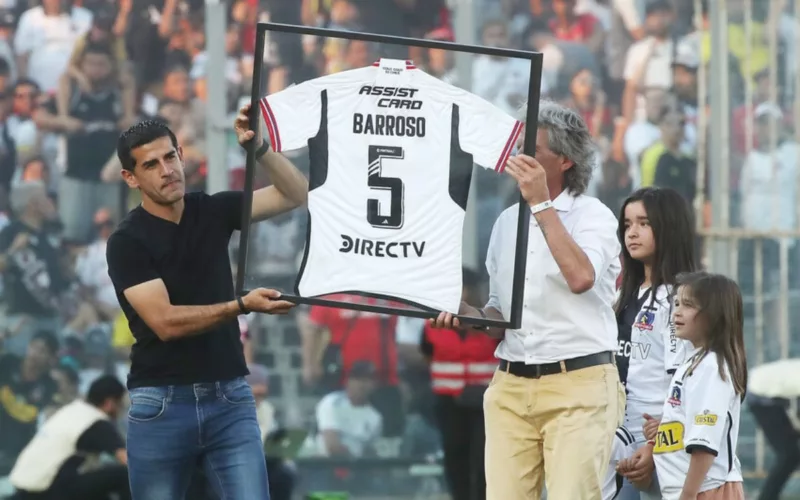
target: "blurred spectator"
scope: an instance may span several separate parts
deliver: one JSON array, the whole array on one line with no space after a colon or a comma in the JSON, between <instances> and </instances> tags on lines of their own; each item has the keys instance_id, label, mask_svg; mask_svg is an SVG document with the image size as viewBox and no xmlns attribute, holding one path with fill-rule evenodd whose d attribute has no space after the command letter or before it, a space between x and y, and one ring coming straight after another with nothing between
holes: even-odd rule
<instances>
[{"instance_id":1,"label":"blurred spectator","mask_svg":"<svg viewBox=\"0 0 800 500\"><path fill-rule=\"evenodd\" d=\"M402 394L399 388L396 330L397 317L382 314L317 306L312 306L307 320L300 323L303 343L303 379L307 385L317 387L323 394L339 388L345 383L353 366L362 361L369 361L375 370L377 386L372 393L372 403L383 416L383 428L388 436L400 436L405 425ZM344 301L360 301L365 304L386 305L386 301L371 298L331 295L329 300Z\"/></svg>"},{"instance_id":2,"label":"blurred spectator","mask_svg":"<svg viewBox=\"0 0 800 500\"><path fill-rule=\"evenodd\" d=\"M607 150L609 143L608 139L613 129L612 116L611 111L607 104L607 99L599 77L588 68L580 68L568 81L569 95L564 104L580 112L588 127L591 134L603 151Z\"/></svg>"},{"instance_id":3,"label":"blurred spectator","mask_svg":"<svg viewBox=\"0 0 800 500\"><path fill-rule=\"evenodd\" d=\"M123 399L126 394L125 388L114 376L106 376L95 381L88 390L86 400L77 399L55 412L21 453L10 475L11 482L17 489L16 500L30 500L56 497L65 500L107 500L112 493L120 500L130 499L130 493L128 485L127 458L124 441L114 423L123 406ZM97 456L104 453L114 457L117 463L112 465L101 465L97 463Z\"/></svg>"},{"instance_id":4,"label":"blurred spectator","mask_svg":"<svg viewBox=\"0 0 800 500\"><path fill-rule=\"evenodd\" d=\"M13 100L10 114L6 122L9 134L15 145L18 161L24 161L34 156L37 152L38 144L37 128L33 118L34 113L39 105L41 99L40 87L35 81L24 78L17 81L13 86L12 95Z\"/></svg>"},{"instance_id":5,"label":"blurred spectator","mask_svg":"<svg viewBox=\"0 0 800 500\"><path fill-rule=\"evenodd\" d=\"M92 13L83 7L69 5L61 0L42 0L41 5L29 9L23 13L19 20L15 34L14 43L19 74L27 77L36 82L42 91L49 93L57 90L60 77L67 68L72 49L78 37L84 34L90 29L92 21Z\"/></svg>"},{"instance_id":6,"label":"blurred spectator","mask_svg":"<svg viewBox=\"0 0 800 500\"><path fill-rule=\"evenodd\" d=\"M59 346L56 336L51 332L43 330L35 333L27 347L27 353L21 358L9 353L0 356L0 433L0 476L5 475L9 472L17 456L36 432L39 413L51 404L58 389L56 384L50 376L50 370L54 367Z\"/></svg>"},{"instance_id":7,"label":"blurred spectator","mask_svg":"<svg viewBox=\"0 0 800 500\"><path fill-rule=\"evenodd\" d=\"M541 86L542 95L550 93L558 94L558 90L568 88L568 82L563 81L564 75L572 75L582 69L588 69L593 75L600 75L600 69L596 59L586 46L580 44L556 39L551 33L546 22L534 18L523 33L523 40L524 48L543 53L543 72Z\"/></svg>"},{"instance_id":8,"label":"blurred spectator","mask_svg":"<svg viewBox=\"0 0 800 500\"><path fill-rule=\"evenodd\" d=\"M781 109L773 103L765 102L756 107L754 127L758 145L745 158L739 180L740 206L740 222L742 227L757 231L767 231L771 229L788 230L797 226L797 189L798 159L800 155L800 145L788 134L779 133L775 150L771 149L769 138L771 127L777 127L783 116ZM762 249L761 263L763 276L762 291L771 290L777 285L779 278L777 274L780 266L780 251L778 238L760 238ZM754 268L756 248L756 240L747 239L742 241L739 257L739 284L745 292L753 293L755 286ZM774 327L777 320L777 313L766 315L767 328ZM790 249L795 241L789 239Z\"/></svg>"},{"instance_id":9,"label":"blurred spectator","mask_svg":"<svg viewBox=\"0 0 800 500\"><path fill-rule=\"evenodd\" d=\"M87 331L84 336L81 347L80 357L79 390L80 394L86 394L93 382L105 374L117 375L112 356L112 352L109 334L106 329L100 326L96 326Z\"/></svg>"},{"instance_id":10,"label":"blurred spectator","mask_svg":"<svg viewBox=\"0 0 800 500\"><path fill-rule=\"evenodd\" d=\"M150 89L161 80L162 72L166 59L166 48L170 37L177 27L175 20L178 6L178 0L145 0L141 1L127 0L120 0L120 16L115 26L115 33L124 33L131 60L136 61L135 70L136 87L143 90Z\"/></svg>"},{"instance_id":11,"label":"blurred spectator","mask_svg":"<svg viewBox=\"0 0 800 500\"><path fill-rule=\"evenodd\" d=\"M95 322L109 323L113 321L120 312L120 308L113 285L108 274L108 268L105 255L107 240L117 223L112 217L111 210L103 207L96 212L93 219L93 241L83 249L78 256L75 267L75 272L81 286L83 295L96 313Z\"/></svg>"},{"instance_id":12,"label":"blurred spectator","mask_svg":"<svg viewBox=\"0 0 800 500\"><path fill-rule=\"evenodd\" d=\"M136 93L124 38L117 35L113 30L117 15L110 3L106 2L100 8L95 10L92 26L88 32L77 39L66 70L60 80L58 94L58 107L60 116L68 114L72 92L72 81L83 93L92 93L93 89L92 83L81 68L82 58L88 44L106 45L113 57L113 69L114 77L118 80L123 96L123 122L119 128L123 129L133 124L136 119L135 115Z\"/></svg>"},{"instance_id":13,"label":"blurred spectator","mask_svg":"<svg viewBox=\"0 0 800 500\"><path fill-rule=\"evenodd\" d=\"M50 417L56 410L76 400L80 395L79 385L80 381L78 372L67 364L62 363L51 369L51 377L58 388L52 399L52 405L43 412L45 419Z\"/></svg>"},{"instance_id":14,"label":"blurred spectator","mask_svg":"<svg viewBox=\"0 0 800 500\"><path fill-rule=\"evenodd\" d=\"M800 359L794 358L759 365L750 370L748 384L748 399L749 407L768 444L776 454L776 458L759 493L758 500L771 500L781 498L781 494L793 474L800 466L800 415L797 404L800 399Z\"/></svg>"},{"instance_id":15,"label":"blurred spectator","mask_svg":"<svg viewBox=\"0 0 800 500\"><path fill-rule=\"evenodd\" d=\"M555 16L550 21L550 27L555 37L560 40L581 43L587 46L592 53L600 54L604 46L605 34L602 26L596 17L588 13L579 14L576 12L577 0L553 0L552 5Z\"/></svg>"},{"instance_id":16,"label":"blurred spectator","mask_svg":"<svg viewBox=\"0 0 800 500\"><path fill-rule=\"evenodd\" d=\"M0 262L0 267L3 271L6 310L2 318L5 337L4 346L6 351L22 356L34 332L39 330L58 331L61 321L59 315L62 295L70 284L60 261L62 248L58 236L53 227L56 215L55 207L43 184L38 182L29 182L16 186L11 194L11 209L14 214L9 225L0 232L0 248L4 252Z\"/></svg>"},{"instance_id":17,"label":"blurred spectator","mask_svg":"<svg viewBox=\"0 0 800 500\"><path fill-rule=\"evenodd\" d=\"M672 83L672 72L671 67L675 49L675 45L670 34L670 27L675 15L671 3L667 0L653 0L647 4L645 12L645 26L647 37L637 42L631 46L627 53L624 73L625 85L622 103L622 110L624 118L629 122L644 116L645 99L644 92L649 89L659 89L668 90Z\"/></svg>"},{"instance_id":18,"label":"blurred spectator","mask_svg":"<svg viewBox=\"0 0 800 500\"><path fill-rule=\"evenodd\" d=\"M377 439L382 435L383 420L380 413L369 403L370 397L375 388L375 380L378 374L374 365L368 361L359 361L354 363L348 373L344 390L331 393L322 398L316 407L317 447L321 454L334 457L363 457L374 456L376 452L375 447Z\"/></svg>"},{"instance_id":19,"label":"blurred spectator","mask_svg":"<svg viewBox=\"0 0 800 500\"><path fill-rule=\"evenodd\" d=\"M4 91L9 83L17 80L18 74L15 62L16 60L14 52L12 48L13 39L13 35L17 20L13 12L9 9L0 7L0 60L4 61L0 69L0 90Z\"/></svg>"},{"instance_id":20,"label":"blurred spectator","mask_svg":"<svg viewBox=\"0 0 800 500\"><path fill-rule=\"evenodd\" d=\"M118 183L104 183L100 174L107 163L116 161L116 141L123 116L120 83L114 76L113 59L109 46L104 44L87 44L81 57L80 68L92 89L87 93L77 83L73 82L69 107L58 116L66 136L66 170L60 182L59 199L60 216L64 226L64 236L73 241L86 243L90 240L93 216L98 209L103 208L110 210L116 220L119 216L121 189Z\"/></svg>"},{"instance_id":21,"label":"blurred spectator","mask_svg":"<svg viewBox=\"0 0 800 500\"><path fill-rule=\"evenodd\" d=\"M771 80L769 70L765 68L753 76L753 102L751 107L743 104L734 109L731 116L732 130L731 144L735 152L743 157L754 148L767 148L771 147L768 141L766 145L759 146L759 139L769 141L769 135L759 134L756 127L752 127L751 131L752 135L748 137L746 132L748 116L753 117L759 106L765 103L771 102L771 91L776 83ZM778 127L791 124L791 115L789 110L781 110L782 116ZM780 107L778 103L772 102L773 106Z\"/></svg>"},{"instance_id":22,"label":"blurred spectator","mask_svg":"<svg viewBox=\"0 0 800 500\"><path fill-rule=\"evenodd\" d=\"M686 118L682 111L666 108L660 120L661 138L660 142L653 146L643 154L643 176L651 167L648 163L654 160L652 168L653 182L655 186L674 189L684 197L690 204L694 202L696 187L697 164L695 159L682 152L680 147L684 137L684 131L686 127Z\"/></svg>"},{"instance_id":23,"label":"blurred spectator","mask_svg":"<svg viewBox=\"0 0 800 500\"><path fill-rule=\"evenodd\" d=\"M797 226L797 189L798 161L800 157L800 147L789 133L779 133L777 148L773 152L770 148L770 121L775 120L772 126L779 127L784 115L779 107L772 103L763 102L755 110L755 132L758 144L745 159L741 174L739 190L742 197L741 204L742 208L741 219L744 228L762 231L772 228L788 230Z\"/></svg>"},{"instance_id":24,"label":"blurred spectator","mask_svg":"<svg viewBox=\"0 0 800 500\"><path fill-rule=\"evenodd\" d=\"M528 83L530 72L530 62L522 59L509 58L481 55L476 55L473 62L473 93L483 98L511 114L515 113L527 98L528 92ZM502 20L491 20L483 23L481 39L482 44L489 47L508 48L510 44L507 22Z\"/></svg>"}]
</instances>

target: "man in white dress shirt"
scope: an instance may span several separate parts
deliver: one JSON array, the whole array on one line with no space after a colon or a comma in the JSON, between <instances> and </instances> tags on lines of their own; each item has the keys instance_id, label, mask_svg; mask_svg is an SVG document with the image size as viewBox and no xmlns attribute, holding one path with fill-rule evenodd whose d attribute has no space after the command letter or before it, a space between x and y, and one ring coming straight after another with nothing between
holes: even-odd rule
<instances>
[{"instance_id":1,"label":"man in white dress shirt","mask_svg":"<svg viewBox=\"0 0 800 500\"><path fill-rule=\"evenodd\" d=\"M594 147L586 125L578 113L549 101L540 103L535 159L524 154L510 158L505 169L516 181L532 212L525 279L522 324L520 330L488 330L489 334L503 339L495 353L501 362L484 397L486 432L486 463L487 500L517 500L540 499L544 482L550 499L600 500L616 428L622 422L625 397L614 362L617 334L613 305L620 249L616 234L617 220L613 213L597 199L584 195L592 174ZM510 316L518 206L513 206L501 214L493 228L486 263L490 281L490 300L481 310L463 303L459 314L505 320ZM450 313L443 313L432 323L436 326L459 325Z\"/></svg>"}]
</instances>

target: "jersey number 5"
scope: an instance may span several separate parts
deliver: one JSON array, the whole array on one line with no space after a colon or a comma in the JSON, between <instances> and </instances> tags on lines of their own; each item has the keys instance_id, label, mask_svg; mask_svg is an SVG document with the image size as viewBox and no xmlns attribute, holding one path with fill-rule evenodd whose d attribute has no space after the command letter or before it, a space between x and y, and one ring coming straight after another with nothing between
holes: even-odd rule
<instances>
[{"instance_id":1,"label":"jersey number 5","mask_svg":"<svg viewBox=\"0 0 800 500\"><path fill-rule=\"evenodd\" d=\"M388 215L381 215L381 204L379 199L367 199L367 220L374 227L394 229L400 229L404 222L404 184L400 178L382 177L382 161L388 159L402 160L404 156L404 148L389 146L369 146L368 155L369 166L368 171L368 186L372 189L390 191L390 209Z\"/></svg>"}]
</instances>

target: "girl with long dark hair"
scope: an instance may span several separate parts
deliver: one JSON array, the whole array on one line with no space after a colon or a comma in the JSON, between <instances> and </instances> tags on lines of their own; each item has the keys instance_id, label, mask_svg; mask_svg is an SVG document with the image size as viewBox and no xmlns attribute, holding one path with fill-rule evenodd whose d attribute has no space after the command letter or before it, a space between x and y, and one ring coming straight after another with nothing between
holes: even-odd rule
<instances>
[{"instance_id":1,"label":"girl with long dark hair","mask_svg":"<svg viewBox=\"0 0 800 500\"><path fill-rule=\"evenodd\" d=\"M626 388L627 401L624 426L630 431L635 441L634 450L646 445L643 427L648 421L657 420L662 410L672 374L683 360L684 343L675 336L674 326L670 320L673 288L679 274L696 270L695 245L695 234L691 209L687 201L673 189L647 187L635 192L624 201L619 219L618 237L622 246L622 276L618 299L615 307L619 334L619 347L617 361L621 379ZM653 474L652 456L647 460L640 461L635 469L627 471L618 499L625 500L660 498L657 485L651 484L641 492L633 486Z\"/></svg>"}]
</instances>

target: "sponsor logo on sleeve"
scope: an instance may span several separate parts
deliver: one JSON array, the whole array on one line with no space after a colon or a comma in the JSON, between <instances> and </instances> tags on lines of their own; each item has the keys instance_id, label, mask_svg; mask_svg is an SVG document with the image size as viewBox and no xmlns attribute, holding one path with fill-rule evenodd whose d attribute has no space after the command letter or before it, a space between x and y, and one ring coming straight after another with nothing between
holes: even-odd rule
<instances>
[{"instance_id":1,"label":"sponsor logo on sleeve","mask_svg":"<svg viewBox=\"0 0 800 500\"><path fill-rule=\"evenodd\" d=\"M718 416L712 413L708 410L704 410L703 414L696 415L694 421L695 425L714 426L716 425L718 420Z\"/></svg>"}]
</instances>

